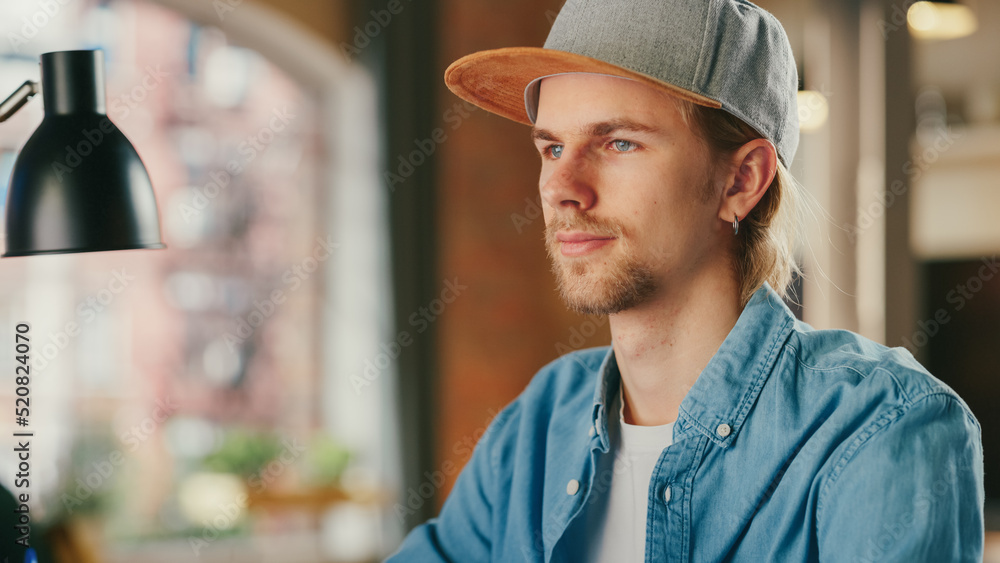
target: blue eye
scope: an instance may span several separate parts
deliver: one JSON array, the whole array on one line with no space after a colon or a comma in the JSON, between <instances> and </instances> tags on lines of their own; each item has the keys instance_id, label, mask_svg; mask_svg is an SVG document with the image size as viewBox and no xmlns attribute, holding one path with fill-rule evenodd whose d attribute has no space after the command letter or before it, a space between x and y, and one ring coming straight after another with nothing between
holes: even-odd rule
<instances>
[{"instance_id":1,"label":"blue eye","mask_svg":"<svg viewBox=\"0 0 1000 563\"><path fill-rule=\"evenodd\" d=\"M620 152L629 152L635 148L636 148L636 144L630 141L624 140L616 140L612 142L615 149Z\"/></svg>"},{"instance_id":2,"label":"blue eye","mask_svg":"<svg viewBox=\"0 0 1000 563\"><path fill-rule=\"evenodd\" d=\"M549 149L550 155L554 158L560 158L562 154L564 146L558 145L552 145Z\"/></svg>"}]
</instances>

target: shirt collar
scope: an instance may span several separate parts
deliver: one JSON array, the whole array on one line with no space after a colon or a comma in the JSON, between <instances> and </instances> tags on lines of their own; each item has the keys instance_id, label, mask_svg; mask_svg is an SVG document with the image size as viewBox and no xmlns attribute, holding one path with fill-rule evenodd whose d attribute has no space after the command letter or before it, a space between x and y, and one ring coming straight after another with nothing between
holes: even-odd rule
<instances>
[{"instance_id":1,"label":"shirt collar","mask_svg":"<svg viewBox=\"0 0 1000 563\"><path fill-rule=\"evenodd\" d=\"M791 333L795 318L777 293L766 282L753 295L730 332L680 404L679 418L723 447L728 447L738 434L761 389L772 371L781 348ZM608 451L607 423L608 409L619 389L620 375L612 347L608 352L601 365L594 401L593 422L599 434L601 450Z\"/></svg>"},{"instance_id":2,"label":"shirt collar","mask_svg":"<svg viewBox=\"0 0 1000 563\"><path fill-rule=\"evenodd\" d=\"M610 442L608 434L608 418L609 410L612 406L620 385L620 374L614 354L614 349L610 346L599 369L599 374L594 397L593 423L601 451L608 452L610 447Z\"/></svg>"}]
</instances>

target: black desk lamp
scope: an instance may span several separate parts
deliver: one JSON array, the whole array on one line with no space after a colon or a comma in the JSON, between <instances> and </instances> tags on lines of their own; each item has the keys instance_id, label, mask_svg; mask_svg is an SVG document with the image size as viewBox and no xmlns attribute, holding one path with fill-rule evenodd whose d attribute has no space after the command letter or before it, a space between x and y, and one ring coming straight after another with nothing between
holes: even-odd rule
<instances>
[{"instance_id":1,"label":"black desk lamp","mask_svg":"<svg viewBox=\"0 0 1000 563\"><path fill-rule=\"evenodd\" d=\"M161 240L157 207L149 176L133 146L106 115L103 52L99 50L47 52L41 55L41 84L45 117L25 144L14 164L6 206L6 251L2 257L166 247ZM28 80L0 105L0 122L6 120L38 92L38 84Z\"/></svg>"}]
</instances>

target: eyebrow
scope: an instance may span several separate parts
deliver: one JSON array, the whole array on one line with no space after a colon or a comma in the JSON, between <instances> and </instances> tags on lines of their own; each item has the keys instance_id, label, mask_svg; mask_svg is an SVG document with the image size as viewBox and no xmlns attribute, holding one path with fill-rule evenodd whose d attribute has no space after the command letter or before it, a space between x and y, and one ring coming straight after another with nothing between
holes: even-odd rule
<instances>
[{"instance_id":1,"label":"eyebrow","mask_svg":"<svg viewBox=\"0 0 1000 563\"><path fill-rule=\"evenodd\" d=\"M624 131L648 133L659 133L659 129L655 127L627 119L613 119L615 120L593 123L583 128L585 134L591 137L604 137L618 131ZM533 140L554 141L558 140L557 136L549 130L533 127L531 135Z\"/></svg>"}]
</instances>

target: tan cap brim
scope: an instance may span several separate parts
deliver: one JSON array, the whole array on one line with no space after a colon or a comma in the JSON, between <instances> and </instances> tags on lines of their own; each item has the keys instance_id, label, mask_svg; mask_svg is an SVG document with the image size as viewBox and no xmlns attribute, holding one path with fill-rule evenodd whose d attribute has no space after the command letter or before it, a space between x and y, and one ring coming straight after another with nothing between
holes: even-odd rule
<instances>
[{"instance_id":1,"label":"tan cap brim","mask_svg":"<svg viewBox=\"0 0 1000 563\"><path fill-rule=\"evenodd\" d=\"M685 89L610 63L589 57L563 51L534 47L514 47L479 52L468 55L452 63L445 72L445 81L449 89L461 98L488 111L527 125L533 124L526 110L525 91L529 84L541 77L576 72L600 74L632 79L666 91L671 94L699 105L715 108L722 107L719 102Z\"/></svg>"}]
</instances>

